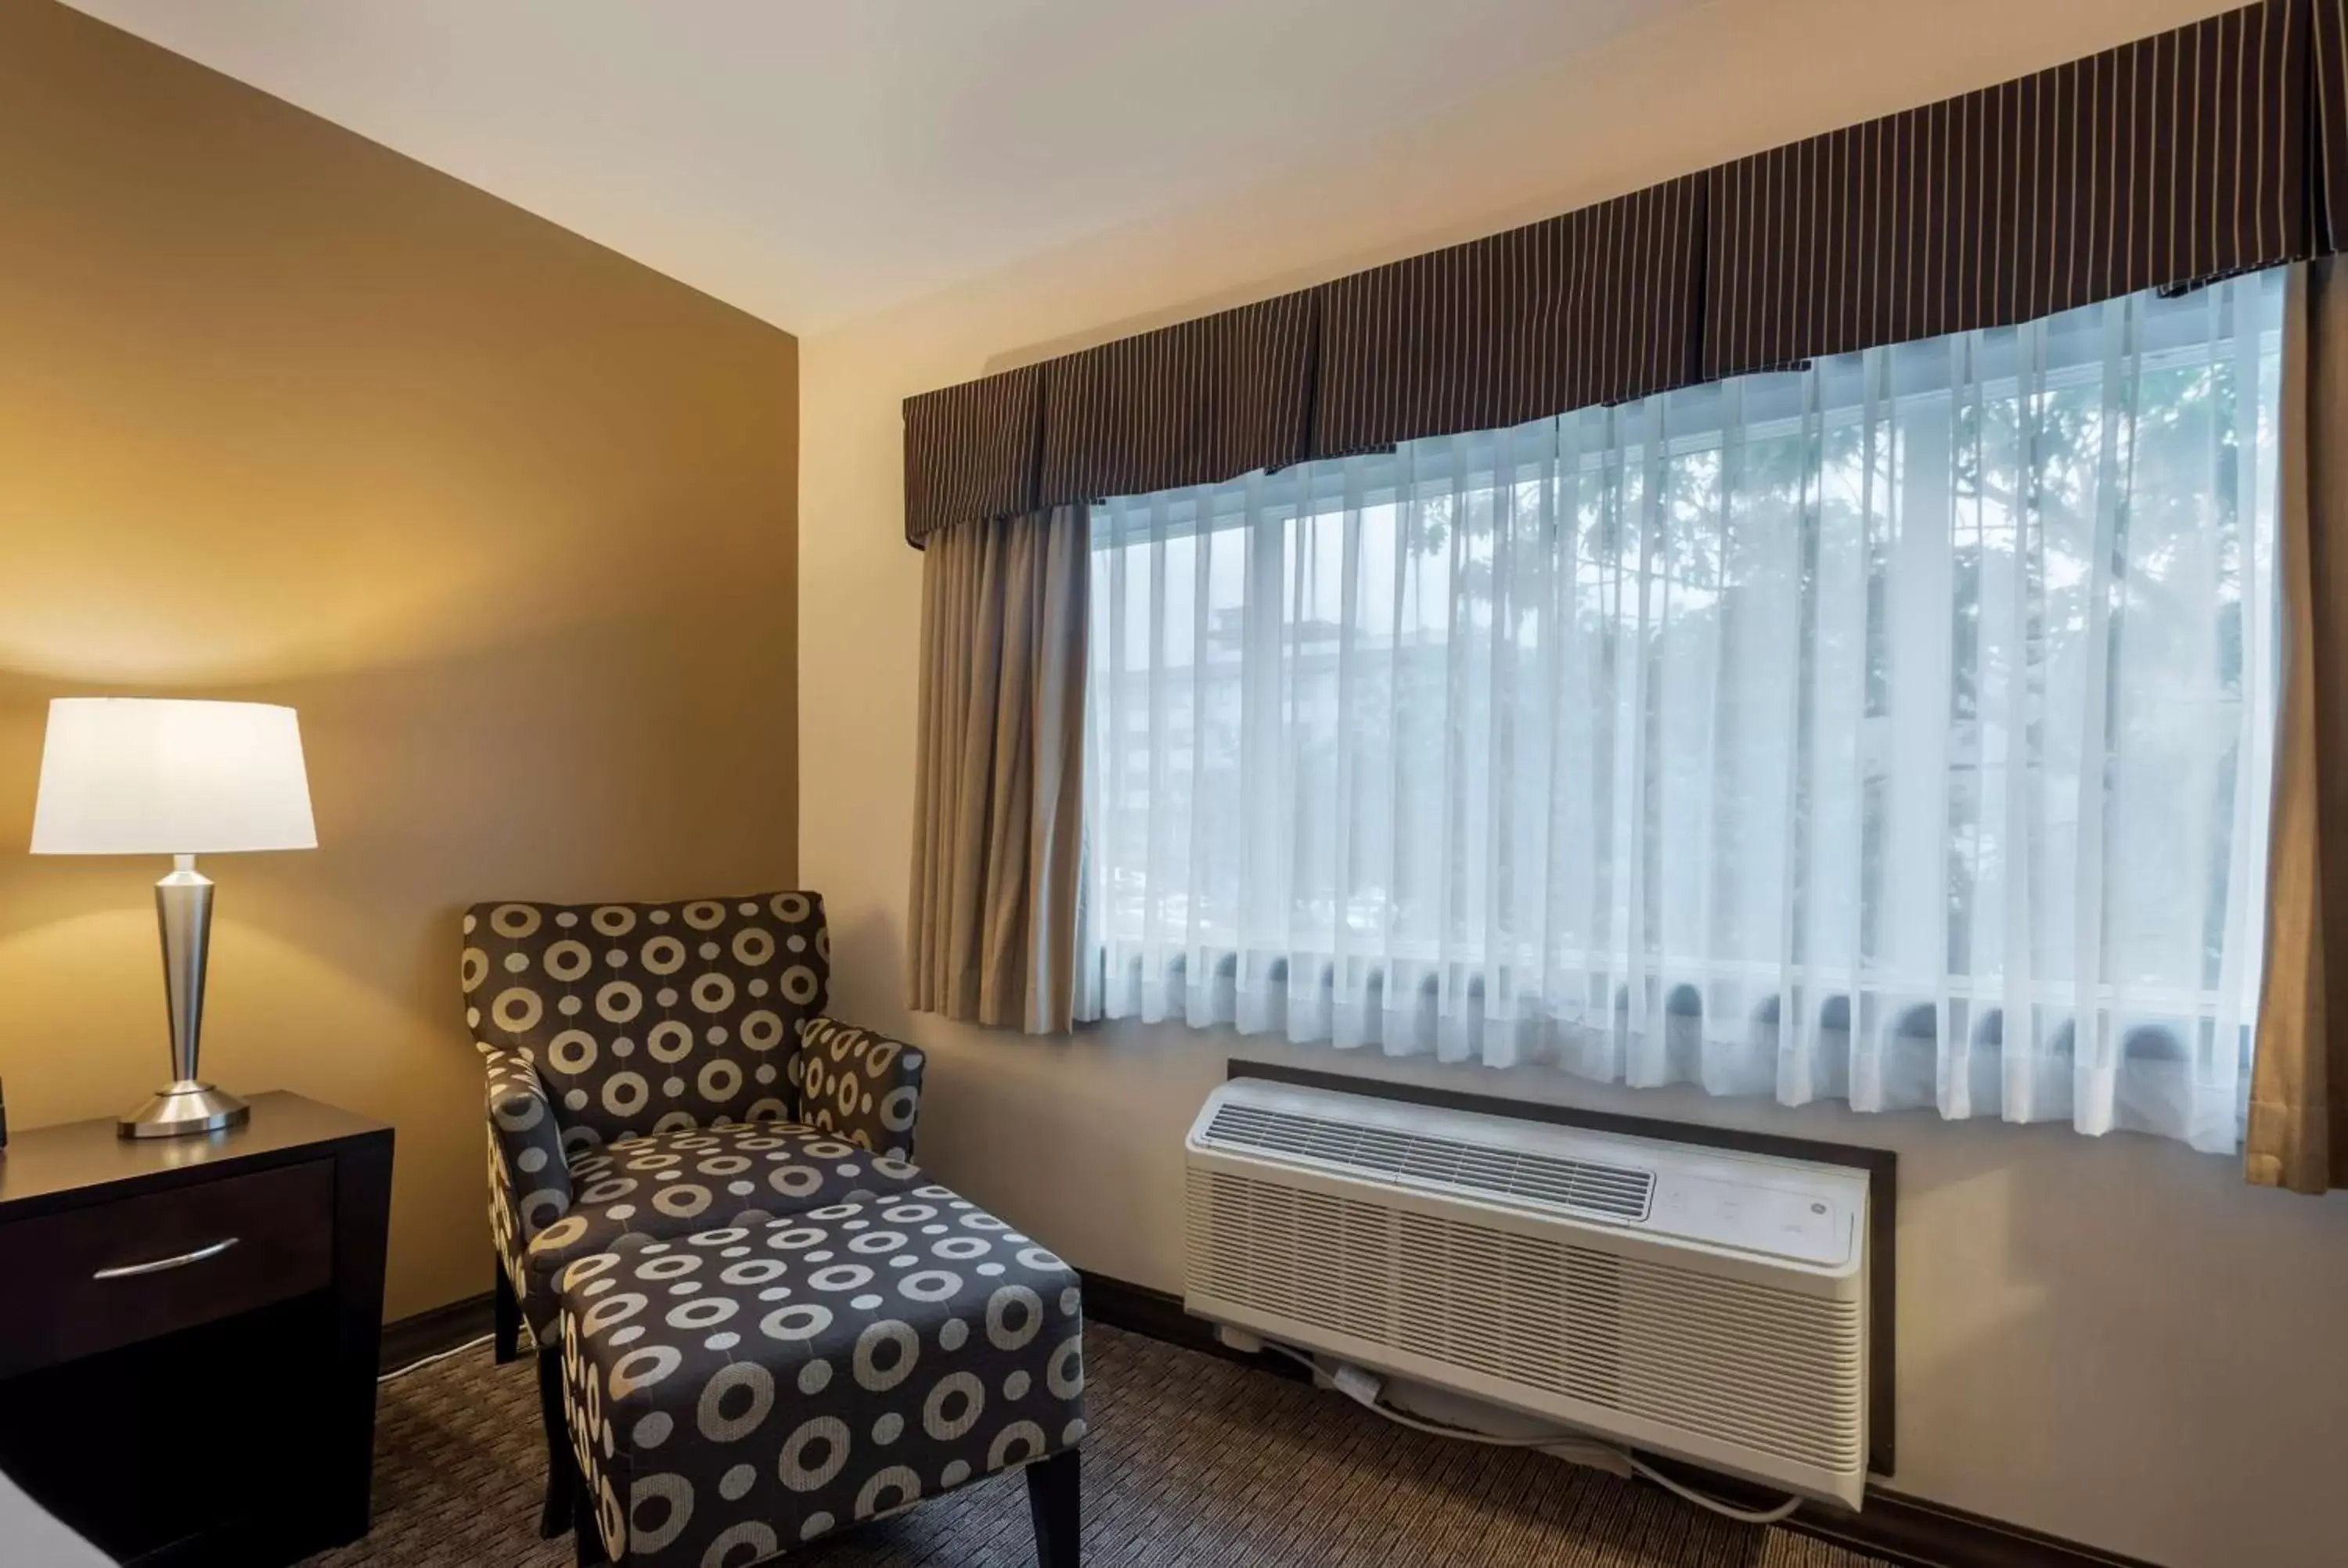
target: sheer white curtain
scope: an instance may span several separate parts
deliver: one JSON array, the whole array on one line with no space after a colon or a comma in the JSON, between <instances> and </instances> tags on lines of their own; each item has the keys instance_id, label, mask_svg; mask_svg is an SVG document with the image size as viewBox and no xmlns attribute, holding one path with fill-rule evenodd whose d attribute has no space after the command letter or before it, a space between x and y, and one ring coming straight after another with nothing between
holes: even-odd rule
<instances>
[{"instance_id":1,"label":"sheer white curtain","mask_svg":"<svg viewBox=\"0 0 2348 1568\"><path fill-rule=\"evenodd\" d=\"M1712 1091L2155 1131L2216 1151L2236 1146L2257 990L2278 651L2272 561L2280 277L2271 273L2166 299L2140 295L2024 326L1896 346L1538 423L1094 507L1086 888L1100 1010L1498 1066L1537 1062L1634 1086L1694 1081Z\"/></svg>"}]
</instances>

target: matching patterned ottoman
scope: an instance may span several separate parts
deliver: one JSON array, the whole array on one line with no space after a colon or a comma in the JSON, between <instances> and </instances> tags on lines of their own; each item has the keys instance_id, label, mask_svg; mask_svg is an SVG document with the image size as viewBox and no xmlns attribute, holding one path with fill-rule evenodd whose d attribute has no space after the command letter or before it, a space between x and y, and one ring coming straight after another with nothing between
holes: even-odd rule
<instances>
[{"instance_id":1,"label":"matching patterned ottoman","mask_svg":"<svg viewBox=\"0 0 2348 1568\"><path fill-rule=\"evenodd\" d=\"M1076 1275L1060 1260L942 1185L573 1260L559 1277L564 1409L587 1501L579 1513L582 1563L604 1553L633 1568L743 1568L792 1546L1010 1468L1026 1466L1041 1563L1051 1568L1077 1563L1076 1447L1086 1434L1080 1297Z\"/></svg>"}]
</instances>

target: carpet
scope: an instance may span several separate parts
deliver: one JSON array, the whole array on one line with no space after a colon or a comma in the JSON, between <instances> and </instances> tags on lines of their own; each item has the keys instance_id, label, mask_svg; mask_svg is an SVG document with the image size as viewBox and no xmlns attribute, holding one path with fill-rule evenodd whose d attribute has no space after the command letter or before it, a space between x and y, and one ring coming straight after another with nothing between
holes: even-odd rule
<instances>
[{"instance_id":1,"label":"carpet","mask_svg":"<svg viewBox=\"0 0 2348 1568\"><path fill-rule=\"evenodd\" d=\"M1511 1568L1886 1568L1877 1560L1791 1532L1723 1521L1658 1491L1533 1454L1485 1449L1400 1430L1309 1385L1097 1325L1086 1334L1093 1431L1084 1446L1085 1561L1095 1568L1341 1568L1384 1563L1491 1565ZM533 1372L527 1359L499 1368L484 1347L394 1380L380 1390L374 1528L366 1541L310 1559L310 1568L560 1568L573 1562L571 1541L541 1542L534 1533L543 1471ZM786 1555L794 1568L1032 1568L1034 1556L1024 1481L1015 1473L968 1487L901 1514Z\"/></svg>"}]
</instances>

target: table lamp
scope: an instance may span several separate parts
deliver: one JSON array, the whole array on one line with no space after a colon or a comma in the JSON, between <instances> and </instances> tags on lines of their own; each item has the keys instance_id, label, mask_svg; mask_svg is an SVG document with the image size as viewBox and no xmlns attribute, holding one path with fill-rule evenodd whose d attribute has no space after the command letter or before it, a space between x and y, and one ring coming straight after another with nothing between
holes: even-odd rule
<instances>
[{"instance_id":1,"label":"table lamp","mask_svg":"<svg viewBox=\"0 0 2348 1568\"><path fill-rule=\"evenodd\" d=\"M250 1116L245 1102L200 1080L198 1061L213 884L193 868L197 854L316 847L295 711L260 703L154 699L56 699L50 702L30 847L34 854L171 855L176 867L155 885L170 1032L173 1080L148 1102L120 1118L117 1131L125 1138L163 1137L236 1127Z\"/></svg>"}]
</instances>

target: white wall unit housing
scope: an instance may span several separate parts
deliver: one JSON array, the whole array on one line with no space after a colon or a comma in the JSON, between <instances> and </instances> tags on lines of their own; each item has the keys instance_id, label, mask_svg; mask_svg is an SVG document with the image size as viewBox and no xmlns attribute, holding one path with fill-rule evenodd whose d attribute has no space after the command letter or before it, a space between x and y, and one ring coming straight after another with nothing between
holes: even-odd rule
<instances>
[{"instance_id":1,"label":"white wall unit housing","mask_svg":"<svg viewBox=\"0 0 2348 1568\"><path fill-rule=\"evenodd\" d=\"M1194 1315L1656 1452L1858 1507L1868 1452L1868 1177L1863 1171L1240 1078L1213 1091L1187 1137L1186 1306Z\"/></svg>"}]
</instances>

